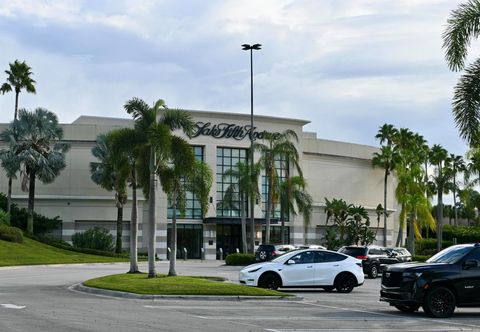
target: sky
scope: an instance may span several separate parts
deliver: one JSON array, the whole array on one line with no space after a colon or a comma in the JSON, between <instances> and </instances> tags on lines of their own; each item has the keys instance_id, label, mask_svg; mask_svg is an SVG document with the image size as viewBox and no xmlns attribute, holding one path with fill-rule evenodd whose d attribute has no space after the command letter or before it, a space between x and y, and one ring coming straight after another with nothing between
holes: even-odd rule
<instances>
[{"instance_id":1,"label":"sky","mask_svg":"<svg viewBox=\"0 0 480 332\"><path fill-rule=\"evenodd\" d=\"M81 115L129 118L122 106L134 95L151 104L157 99L164 99L169 107L250 114L250 53L241 50L241 44L262 43L262 49L254 52L254 113L258 114L310 120L303 130L317 132L318 138L379 146L374 137L382 123L391 123L398 128L405 127L424 136L430 144L442 144L450 153L464 154L467 149L465 142L460 139L451 114L451 104L453 89L461 73L450 71L445 62L441 36L451 11L464 1L448 0L190 0L130 1L126 0L94 1L69 0L59 1L30 1L0 0L0 84L7 80L3 70L16 59L27 62L37 83L37 95L20 93L20 106L30 109L44 107L56 113L61 123L70 123ZM0 123L9 122L13 119L14 93L0 95ZM469 52L469 61L473 60L480 50L474 41Z\"/></svg>"}]
</instances>

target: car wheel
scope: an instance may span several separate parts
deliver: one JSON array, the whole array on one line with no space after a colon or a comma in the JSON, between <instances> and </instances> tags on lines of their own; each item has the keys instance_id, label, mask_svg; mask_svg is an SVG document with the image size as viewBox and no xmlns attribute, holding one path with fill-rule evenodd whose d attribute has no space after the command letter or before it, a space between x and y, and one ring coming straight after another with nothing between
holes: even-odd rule
<instances>
[{"instance_id":1,"label":"car wheel","mask_svg":"<svg viewBox=\"0 0 480 332\"><path fill-rule=\"evenodd\" d=\"M425 313L429 316L437 318L445 318L450 317L453 313L455 309L456 304L456 300L455 296L451 290L445 287L440 286L432 289L427 293L423 307Z\"/></svg>"},{"instance_id":2,"label":"car wheel","mask_svg":"<svg viewBox=\"0 0 480 332\"><path fill-rule=\"evenodd\" d=\"M369 273L369 277L374 279L378 277L378 266L374 264L375 265L372 265Z\"/></svg>"},{"instance_id":3,"label":"car wheel","mask_svg":"<svg viewBox=\"0 0 480 332\"><path fill-rule=\"evenodd\" d=\"M339 293L350 293L356 285L356 280L354 276L350 274L344 274L337 276L335 283L335 287Z\"/></svg>"},{"instance_id":4,"label":"car wheel","mask_svg":"<svg viewBox=\"0 0 480 332\"><path fill-rule=\"evenodd\" d=\"M401 311L407 313L412 313L418 310L419 308L419 306L415 305L395 305L395 309L396 308Z\"/></svg>"},{"instance_id":5,"label":"car wheel","mask_svg":"<svg viewBox=\"0 0 480 332\"><path fill-rule=\"evenodd\" d=\"M260 277L259 284L258 282L259 287L267 289L276 290L281 286L281 281L279 277L275 274L271 273L266 273Z\"/></svg>"},{"instance_id":6,"label":"car wheel","mask_svg":"<svg viewBox=\"0 0 480 332\"><path fill-rule=\"evenodd\" d=\"M259 252L259 257L261 261L265 261L267 257L267 252L262 250L262 251Z\"/></svg>"},{"instance_id":7,"label":"car wheel","mask_svg":"<svg viewBox=\"0 0 480 332\"><path fill-rule=\"evenodd\" d=\"M326 287L322 287L326 292L330 292L335 288L332 286L324 286Z\"/></svg>"}]
</instances>

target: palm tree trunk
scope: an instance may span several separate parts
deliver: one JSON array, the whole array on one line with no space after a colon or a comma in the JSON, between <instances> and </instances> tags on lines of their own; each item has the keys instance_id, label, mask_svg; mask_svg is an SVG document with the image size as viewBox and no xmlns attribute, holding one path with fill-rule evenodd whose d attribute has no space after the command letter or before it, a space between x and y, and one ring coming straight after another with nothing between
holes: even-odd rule
<instances>
[{"instance_id":1,"label":"palm tree trunk","mask_svg":"<svg viewBox=\"0 0 480 332\"><path fill-rule=\"evenodd\" d=\"M155 261L156 232L155 207L156 202L155 191L155 182L156 178L155 169L155 153L152 147L151 149L150 154L150 177L149 186L150 184L149 193L149 209L148 218L149 216L148 224L149 232L148 255L148 263L149 269L148 274L148 278L156 278Z\"/></svg>"},{"instance_id":2,"label":"palm tree trunk","mask_svg":"<svg viewBox=\"0 0 480 332\"><path fill-rule=\"evenodd\" d=\"M405 220L400 220L399 223L399 229L397 237L396 244L397 247L401 245L402 244L403 234L403 227L405 223ZM405 209L405 205L403 203L402 206L402 210Z\"/></svg>"},{"instance_id":3,"label":"palm tree trunk","mask_svg":"<svg viewBox=\"0 0 480 332\"><path fill-rule=\"evenodd\" d=\"M453 197L454 207L453 205L454 211L454 225L455 227L458 226L458 215L456 207L456 177L454 172L454 180L453 193Z\"/></svg>"},{"instance_id":4,"label":"palm tree trunk","mask_svg":"<svg viewBox=\"0 0 480 332\"><path fill-rule=\"evenodd\" d=\"M116 239L116 253L121 253L122 251L122 242L123 224L122 226L123 218L123 205L119 204L121 205L117 207L117 213L116 232L117 230Z\"/></svg>"},{"instance_id":5,"label":"palm tree trunk","mask_svg":"<svg viewBox=\"0 0 480 332\"><path fill-rule=\"evenodd\" d=\"M7 212L11 217L11 202L12 184L12 178L10 177L8 182L8 186L7 203Z\"/></svg>"},{"instance_id":6,"label":"palm tree trunk","mask_svg":"<svg viewBox=\"0 0 480 332\"><path fill-rule=\"evenodd\" d=\"M36 176L35 171L31 171L29 175L29 187L28 206L28 210L27 229L27 233L31 235L33 235L33 216L34 210L35 188L35 180Z\"/></svg>"},{"instance_id":7,"label":"palm tree trunk","mask_svg":"<svg viewBox=\"0 0 480 332\"><path fill-rule=\"evenodd\" d=\"M138 239L138 223L137 216L138 212L137 203L137 194L136 173L135 166L134 164L132 174L132 209L131 213L130 236L130 269L129 273L139 273L138 264L138 247L137 243Z\"/></svg>"},{"instance_id":8,"label":"palm tree trunk","mask_svg":"<svg viewBox=\"0 0 480 332\"><path fill-rule=\"evenodd\" d=\"M443 214L443 197L442 192L440 187L438 190L438 196L437 217L437 251L440 251L442 247L442 242Z\"/></svg>"},{"instance_id":9,"label":"palm tree trunk","mask_svg":"<svg viewBox=\"0 0 480 332\"><path fill-rule=\"evenodd\" d=\"M250 251L253 255L255 251L255 230L254 211L254 198L253 193L250 198L250 221L251 219L250 226Z\"/></svg>"},{"instance_id":10,"label":"palm tree trunk","mask_svg":"<svg viewBox=\"0 0 480 332\"><path fill-rule=\"evenodd\" d=\"M246 210L245 212L246 207L244 193L240 191L240 203L241 223L242 243L242 251L243 253L247 253L246 225Z\"/></svg>"},{"instance_id":11,"label":"palm tree trunk","mask_svg":"<svg viewBox=\"0 0 480 332\"><path fill-rule=\"evenodd\" d=\"M415 240L414 229L414 225L416 218L415 213L415 209L414 209L411 214L411 216L409 224L409 249L413 257L415 254Z\"/></svg>"},{"instance_id":12,"label":"palm tree trunk","mask_svg":"<svg viewBox=\"0 0 480 332\"><path fill-rule=\"evenodd\" d=\"M15 102L15 107L14 120L17 120L18 108L18 98L20 91L16 91Z\"/></svg>"},{"instance_id":13,"label":"palm tree trunk","mask_svg":"<svg viewBox=\"0 0 480 332\"><path fill-rule=\"evenodd\" d=\"M265 217L266 223L266 227L265 244L269 244L270 242L270 214L272 207L272 179L272 175L268 173L267 177L268 181L267 194L267 203Z\"/></svg>"},{"instance_id":14,"label":"palm tree trunk","mask_svg":"<svg viewBox=\"0 0 480 332\"><path fill-rule=\"evenodd\" d=\"M171 245L171 250L169 264L169 270L168 275L171 276L176 276L176 269L177 247L177 229L176 218L177 192L176 188L174 188L172 194L172 207L173 213L172 218L171 237L170 241Z\"/></svg>"},{"instance_id":15,"label":"palm tree trunk","mask_svg":"<svg viewBox=\"0 0 480 332\"><path fill-rule=\"evenodd\" d=\"M384 221L383 238L384 236L383 243L383 244L386 248L387 244L387 193L388 173L388 169L385 170L384 183Z\"/></svg>"}]
</instances>

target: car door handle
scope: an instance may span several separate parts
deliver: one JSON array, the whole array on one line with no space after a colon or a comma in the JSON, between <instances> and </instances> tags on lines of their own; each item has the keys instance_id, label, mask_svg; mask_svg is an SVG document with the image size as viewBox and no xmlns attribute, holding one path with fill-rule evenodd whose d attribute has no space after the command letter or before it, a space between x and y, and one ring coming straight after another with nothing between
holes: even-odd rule
<instances>
[{"instance_id":1,"label":"car door handle","mask_svg":"<svg viewBox=\"0 0 480 332\"><path fill-rule=\"evenodd\" d=\"M305 268L313 268L313 266L308 266Z\"/></svg>"},{"instance_id":2,"label":"car door handle","mask_svg":"<svg viewBox=\"0 0 480 332\"><path fill-rule=\"evenodd\" d=\"M339 266L339 264L335 264L332 266L337 267Z\"/></svg>"}]
</instances>

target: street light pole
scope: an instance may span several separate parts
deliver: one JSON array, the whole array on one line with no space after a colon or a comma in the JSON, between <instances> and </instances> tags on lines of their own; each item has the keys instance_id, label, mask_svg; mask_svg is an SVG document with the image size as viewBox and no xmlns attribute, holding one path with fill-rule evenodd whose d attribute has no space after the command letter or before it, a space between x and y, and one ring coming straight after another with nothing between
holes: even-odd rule
<instances>
[{"instance_id":1,"label":"street light pole","mask_svg":"<svg viewBox=\"0 0 480 332\"><path fill-rule=\"evenodd\" d=\"M255 44L251 45L247 44L242 44L242 50L250 51L250 93L250 107L251 105L250 123L250 169L252 180L253 181L255 177L253 173L254 158L253 143L254 139L253 135L254 131L253 110L253 50L261 50L261 44ZM253 194L250 198L250 225L251 223L250 232L250 236L251 240L250 249L252 253L254 252L255 242L255 233L254 210L254 199Z\"/></svg>"}]
</instances>

